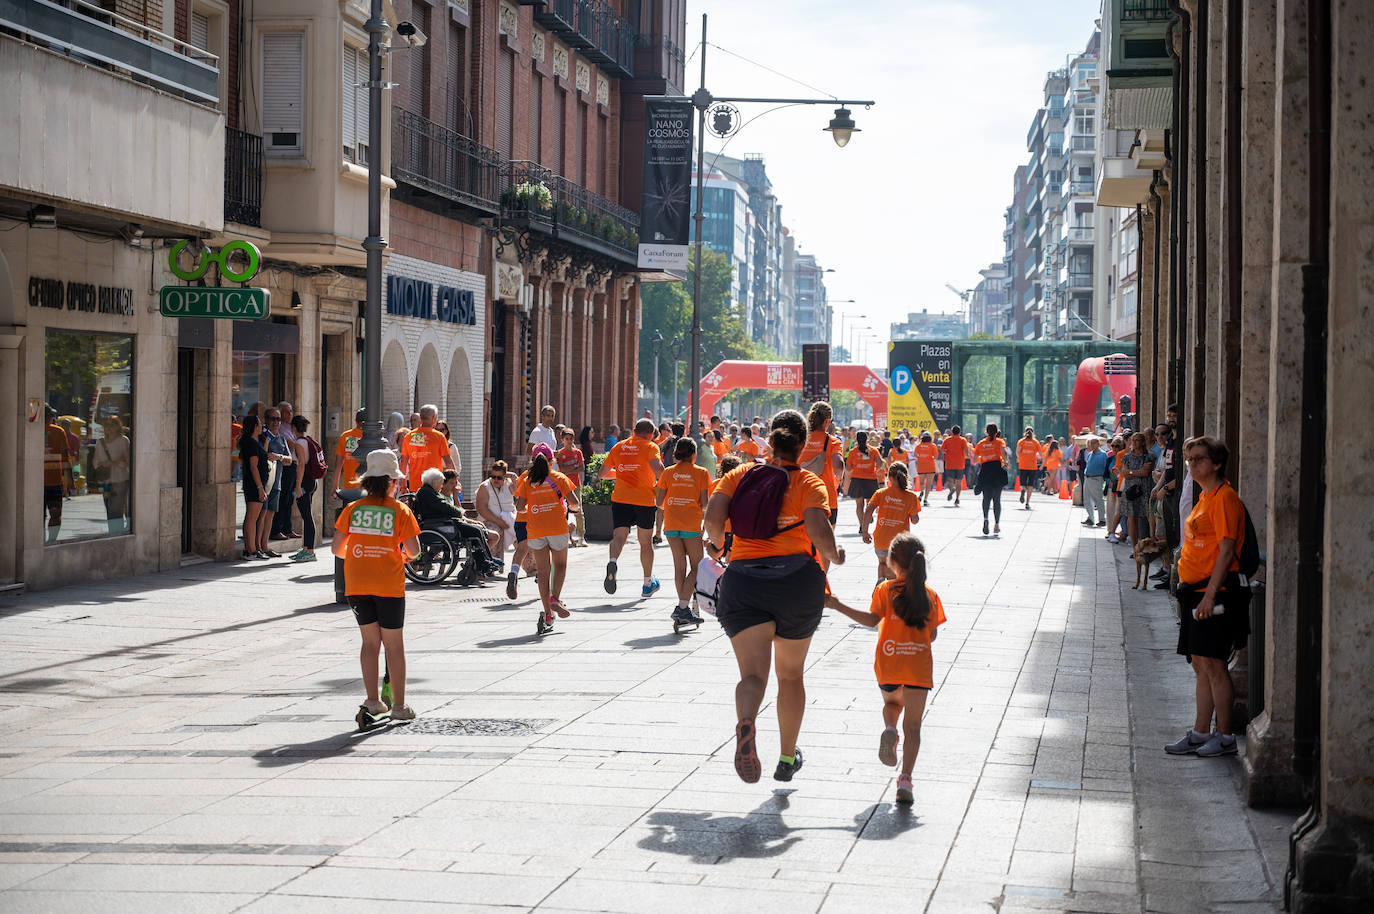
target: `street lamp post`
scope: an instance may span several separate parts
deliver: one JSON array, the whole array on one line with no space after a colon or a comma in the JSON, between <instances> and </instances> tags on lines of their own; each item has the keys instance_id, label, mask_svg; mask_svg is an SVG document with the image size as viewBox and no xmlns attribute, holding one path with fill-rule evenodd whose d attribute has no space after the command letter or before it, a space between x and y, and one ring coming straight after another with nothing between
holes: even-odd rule
<instances>
[{"instance_id":1,"label":"street lamp post","mask_svg":"<svg viewBox=\"0 0 1374 914\"><path fill-rule=\"evenodd\" d=\"M753 103L783 105L838 105L834 116L824 130L830 133L837 146L844 147L855 132L860 132L851 117L848 105L873 106L876 102L867 100L725 97L715 97L706 89L707 15L702 13L700 84L690 101L697 111L697 132L696 207L693 217L695 224L691 343L689 366L691 374L691 391L689 403L688 431L700 446L701 440L697 424L700 417L700 383L701 315L700 298L704 211L704 138L707 109L718 103Z\"/></svg>"},{"instance_id":2,"label":"street lamp post","mask_svg":"<svg viewBox=\"0 0 1374 914\"><path fill-rule=\"evenodd\" d=\"M366 252L366 304L364 318L364 396L366 415L361 427L362 435L353 456L365 468L367 455L372 451L384 447L381 378L381 330L382 254L388 243L381 235L381 206L382 92L385 87L382 77L383 38L390 28L384 18L383 0L371 0L369 18L365 25L368 36L368 67L369 149L375 155L368 168L368 234L361 244Z\"/></svg>"},{"instance_id":3,"label":"street lamp post","mask_svg":"<svg viewBox=\"0 0 1374 914\"><path fill-rule=\"evenodd\" d=\"M661 347L664 340L659 330L655 329L650 339L652 346L654 362L654 370L652 412L655 416L661 415L661 404L659 380L659 359Z\"/></svg>"},{"instance_id":4,"label":"street lamp post","mask_svg":"<svg viewBox=\"0 0 1374 914\"><path fill-rule=\"evenodd\" d=\"M676 418L678 414L679 398L679 381L678 377L681 353L683 346L683 340L679 337L675 337L670 346L672 353L674 365L673 384L673 416Z\"/></svg>"},{"instance_id":5,"label":"street lamp post","mask_svg":"<svg viewBox=\"0 0 1374 914\"><path fill-rule=\"evenodd\" d=\"M848 318L861 319L866 319L866 315L862 314L855 314L851 315L846 312L841 312L839 335L838 337L839 345L844 345L846 341L845 334L845 323ZM855 359L852 348L848 352L851 362Z\"/></svg>"}]
</instances>

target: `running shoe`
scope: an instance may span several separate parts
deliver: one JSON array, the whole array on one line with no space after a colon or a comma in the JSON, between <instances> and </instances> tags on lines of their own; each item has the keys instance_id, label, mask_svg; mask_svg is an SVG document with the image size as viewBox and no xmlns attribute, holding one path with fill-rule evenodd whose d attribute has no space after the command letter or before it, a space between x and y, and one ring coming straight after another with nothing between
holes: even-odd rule
<instances>
[{"instance_id":1,"label":"running shoe","mask_svg":"<svg viewBox=\"0 0 1374 914\"><path fill-rule=\"evenodd\" d=\"M798 748L794 750L793 762L789 763L780 758L773 776L776 781L790 782L795 774L803 767L803 758L801 750Z\"/></svg>"},{"instance_id":2,"label":"running shoe","mask_svg":"<svg viewBox=\"0 0 1374 914\"><path fill-rule=\"evenodd\" d=\"M682 606L676 606L673 611L670 618L672 622L679 624L690 624L695 621L699 621L688 607Z\"/></svg>"},{"instance_id":3,"label":"running shoe","mask_svg":"<svg viewBox=\"0 0 1374 914\"><path fill-rule=\"evenodd\" d=\"M912 788L912 780L910 775L903 774L898 776L896 787L896 801L898 804L907 805L914 803L914 796Z\"/></svg>"},{"instance_id":4,"label":"running shoe","mask_svg":"<svg viewBox=\"0 0 1374 914\"><path fill-rule=\"evenodd\" d=\"M606 574L603 583L603 587L608 594L615 594L617 586L616 579L617 563L613 561L607 563Z\"/></svg>"},{"instance_id":5,"label":"running shoe","mask_svg":"<svg viewBox=\"0 0 1374 914\"><path fill-rule=\"evenodd\" d=\"M896 750L899 738L896 728L887 728L881 735L878 756L881 763L890 767L897 764Z\"/></svg>"},{"instance_id":6,"label":"running shoe","mask_svg":"<svg viewBox=\"0 0 1374 914\"><path fill-rule=\"evenodd\" d=\"M652 539L652 543L655 545L662 545L664 541L663 536L659 535L655 535Z\"/></svg>"},{"instance_id":7,"label":"running shoe","mask_svg":"<svg viewBox=\"0 0 1374 914\"><path fill-rule=\"evenodd\" d=\"M401 721L407 721L416 719L416 713L407 703L392 707L390 714L392 720Z\"/></svg>"},{"instance_id":8,"label":"running shoe","mask_svg":"<svg viewBox=\"0 0 1374 914\"><path fill-rule=\"evenodd\" d=\"M317 560L316 554L312 551L301 550L290 558L295 562L313 562Z\"/></svg>"},{"instance_id":9,"label":"running shoe","mask_svg":"<svg viewBox=\"0 0 1374 914\"><path fill-rule=\"evenodd\" d=\"M1119 541L1115 533L1109 533L1106 538L1107 542L1114 544L1118 543Z\"/></svg>"},{"instance_id":10,"label":"running shoe","mask_svg":"<svg viewBox=\"0 0 1374 914\"><path fill-rule=\"evenodd\" d=\"M550 606L553 612L557 613L559 618L570 618L570 612L561 600L555 598L550 600ZM549 621L552 622L552 617L549 615Z\"/></svg>"},{"instance_id":11,"label":"running shoe","mask_svg":"<svg viewBox=\"0 0 1374 914\"><path fill-rule=\"evenodd\" d=\"M1210 741L1210 734L1198 734L1189 728L1181 739L1164 747L1166 753L1174 755L1182 755L1195 754L1199 749Z\"/></svg>"},{"instance_id":12,"label":"running shoe","mask_svg":"<svg viewBox=\"0 0 1374 914\"><path fill-rule=\"evenodd\" d=\"M736 726L736 738L737 742L734 760L735 769L741 780L747 783L756 783L761 777L761 764L756 752L755 738L756 734L754 720L741 720Z\"/></svg>"},{"instance_id":13,"label":"running shoe","mask_svg":"<svg viewBox=\"0 0 1374 914\"><path fill-rule=\"evenodd\" d=\"M1094 527L1094 521L1090 518L1082 523L1082 526L1089 527Z\"/></svg>"},{"instance_id":14,"label":"running shoe","mask_svg":"<svg viewBox=\"0 0 1374 914\"><path fill-rule=\"evenodd\" d=\"M651 596L661 588L659 580L655 577L650 577L650 583L643 586L641 592L641 598L647 598Z\"/></svg>"},{"instance_id":15,"label":"running shoe","mask_svg":"<svg viewBox=\"0 0 1374 914\"><path fill-rule=\"evenodd\" d=\"M255 560L260 558L256 552L242 551L241 554L241 559L245 561Z\"/></svg>"},{"instance_id":16,"label":"running shoe","mask_svg":"<svg viewBox=\"0 0 1374 914\"><path fill-rule=\"evenodd\" d=\"M390 710L390 706L384 702L379 700L367 700L361 705L368 713L374 716L380 715Z\"/></svg>"},{"instance_id":17,"label":"running shoe","mask_svg":"<svg viewBox=\"0 0 1374 914\"><path fill-rule=\"evenodd\" d=\"M989 521L985 518L983 522L982 529L982 533L986 536L989 532Z\"/></svg>"},{"instance_id":18,"label":"running shoe","mask_svg":"<svg viewBox=\"0 0 1374 914\"><path fill-rule=\"evenodd\" d=\"M954 488L950 488L947 493L947 502L953 499Z\"/></svg>"},{"instance_id":19,"label":"running shoe","mask_svg":"<svg viewBox=\"0 0 1374 914\"><path fill-rule=\"evenodd\" d=\"M509 600L513 600L517 599L518 593L518 572L511 572L507 578L506 594Z\"/></svg>"},{"instance_id":20,"label":"running shoe","mask_svg":"<svg viewBox=\"0 0 1374 914\"><path fill-rule=\"evenodd\" d=\"M1105 520L1101 520L1096 523L1097 528L1098 527L1104 527L1107 525L1106 524Z\"/></svg>"},{"instance_id":21,"label":"running shoe","mask_svg":"<svg viewBox=\"0 0 1374 914\"><path fill-rule=\"evenodd\" d=\"M1237 754L1238 746L1236 737L1231 734L1223 735L1219 733L1212 733L1209 739L1195 750L1198 757L1205 758L1233 755Z\"/></svg>"}]
</instances>

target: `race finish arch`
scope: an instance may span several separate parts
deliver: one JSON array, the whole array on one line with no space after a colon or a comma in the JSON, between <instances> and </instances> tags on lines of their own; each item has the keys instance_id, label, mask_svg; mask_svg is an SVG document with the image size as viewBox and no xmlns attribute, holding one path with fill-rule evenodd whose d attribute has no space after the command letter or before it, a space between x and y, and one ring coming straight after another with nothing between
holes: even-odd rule
<instances>
[{"instance_id":1,"label":"race finish arch","mask_svg":"<svg viewBox=\"0 0 1374 914\"><path fill-rule=\"evenodd\" d=\"M722 399L733 390L800 390L802 386L802 365L798 362L772 362L728 360L721 362L702 378L700 420L708 419ZM887 386L881 377L866 365L852 364L830 364L830 389L854 390L872 410L874 428L882 428L887 424L888 397Z\"/></svg>"}]
</instances>

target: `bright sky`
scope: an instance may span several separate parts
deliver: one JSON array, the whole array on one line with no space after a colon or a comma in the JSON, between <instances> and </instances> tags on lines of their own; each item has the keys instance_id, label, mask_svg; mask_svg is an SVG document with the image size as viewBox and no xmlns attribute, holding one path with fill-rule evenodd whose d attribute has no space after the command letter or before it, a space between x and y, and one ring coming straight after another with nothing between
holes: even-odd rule
<instances>
[{"instance_id":1,"label":"bright sky","mask_svg":"<svg viewBox=\"0 0 1374 914\"><path fill-rule=\"evenodd\" d=\"M837 272L825 275L830 300L854 299L856 304L835 304L835 344L849 346L852 327L872 326L853 334L856 352L870 365L883 366L889 323L921 309L955 311L961 304L945 283L967 290L979 281L978 271L1003 255L1004 208L1010 203L1014 168L1028 159L1024 138L1041 100L1044 76L1086 45L1100 12L1100 0L688 0L686 95L700 83L701 14L708 14L708 42L816 87L811 90L714 48L708 48L706 86L716 96L875 99L875 108L852 110L859 131L842 150L823 131L834 109L820 106L786 108L759 118L728 140L727 154L762 153L787 224L800 247ZM745 122L769 106L740 105ZM723 142L707 133L707 162ZM841 309L848 309L843 342L839 337Z\"/></svg>"}]
</instances>

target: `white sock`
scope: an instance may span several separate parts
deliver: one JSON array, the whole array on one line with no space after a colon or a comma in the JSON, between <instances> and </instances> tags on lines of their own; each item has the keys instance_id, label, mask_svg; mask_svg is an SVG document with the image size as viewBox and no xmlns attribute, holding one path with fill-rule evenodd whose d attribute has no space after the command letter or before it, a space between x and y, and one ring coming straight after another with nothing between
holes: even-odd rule
<instances>
[{"instance_id":1,"label":"white sock","mask_svg":"<svg viewBox=\"0 0 1374 914\"><path fill-rule=\"evenodd\" d=\"M643 581L643 586L647 587L651 585L652 577L645 577Z\"/></svg>"},{"instance_id":2,"label":"white sock","mask_svg":"<svg viewBox=\"0 0 1374 914\"><path fill-rule=\"evenodd\" d=\"M897 732L896 726L885 726L885 732Z\"/></svg>"},{"instance_id":3,"label":"white sock","mask_svg":"<svg viewBox=\"0 0 1374 914\"><path fill-rule=\"evenodd\" d=\"M610 558L609 560L609 564L614 565L618 564L617 563L617 559L615 558Z\"/></svg>"}]
</instances>

